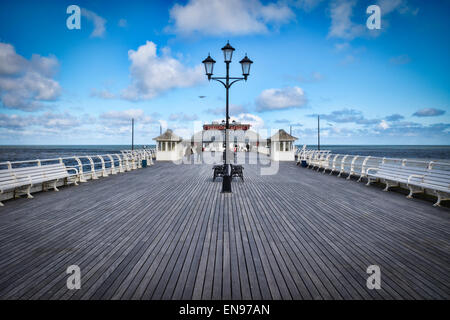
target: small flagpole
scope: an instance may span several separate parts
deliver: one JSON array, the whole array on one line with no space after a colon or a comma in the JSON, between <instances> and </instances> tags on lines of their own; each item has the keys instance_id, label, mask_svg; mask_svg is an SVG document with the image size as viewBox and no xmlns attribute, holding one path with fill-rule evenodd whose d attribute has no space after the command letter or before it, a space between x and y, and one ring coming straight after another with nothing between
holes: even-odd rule
<instances>
[{"instance_id":1,"label":"small flagpole","mask_svg":"<svg viewBox=\"0 0 450 320\"><path fill-rule=\"evenodd\" d=\"M134 149L134 118L132 118L132 144L131 148L133 152Z\"/></svg>"}]
</instances>

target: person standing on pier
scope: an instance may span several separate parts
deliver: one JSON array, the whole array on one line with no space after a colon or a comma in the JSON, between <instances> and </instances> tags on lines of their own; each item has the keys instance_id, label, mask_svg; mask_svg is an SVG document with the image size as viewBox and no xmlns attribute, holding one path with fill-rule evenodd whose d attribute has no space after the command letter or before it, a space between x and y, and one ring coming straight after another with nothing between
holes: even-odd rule
<instances>
[{"instance_id":1,"label":"person standing on pier","mask_svg":"<svg viewBox=\"0 0 450 320\"><path fill-rule=\"evenodd\" d=\"M195 151L197 155L196 159L197 163L201 163L202 161L202 146L200 144L196 144L195 147Z\"/></svg>"}]
</instances>

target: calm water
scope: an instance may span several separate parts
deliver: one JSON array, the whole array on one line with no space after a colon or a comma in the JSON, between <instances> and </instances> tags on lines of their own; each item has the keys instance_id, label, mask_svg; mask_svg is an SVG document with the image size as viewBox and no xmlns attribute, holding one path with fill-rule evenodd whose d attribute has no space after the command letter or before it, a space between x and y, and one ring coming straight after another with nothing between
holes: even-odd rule
<instances>
[{"instance_id":1,"label":"calm water","mask_svg":"<svg viewBox=\"0 0 450 320\"><path fill-rule=\"evenodd\" d=\"M9 161L15 161L37 159L45 159L63 157L68 157L76 155L89 155L115 153L125 149L130 149L129 145L84 145L57 146L53 145L51 146L0 146L0 162ZM425 159L440 160L450 160L450 146L419 146L403 145L395 146L391 145L387 146L377 145L322 145L321 150L330 150L334 153L347 154L368 155L373 156L395 158ZM318 146L312 145L307 149L314 149ZM136 148L141 148L144 146L136 146ZM154 147L152 144L146 147Z\"/></svg>"}]
</instances>

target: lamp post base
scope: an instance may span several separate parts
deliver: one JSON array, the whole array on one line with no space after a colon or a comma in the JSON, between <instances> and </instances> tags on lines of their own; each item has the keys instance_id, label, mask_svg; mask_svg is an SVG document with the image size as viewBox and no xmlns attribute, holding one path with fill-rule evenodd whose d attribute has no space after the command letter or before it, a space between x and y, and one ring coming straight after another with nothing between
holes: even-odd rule
<instances>
[{"instance_id":1,"label":"lamp post base","mask_svg":"<svg viewBox=\"0 0 450 320\"><path fill-rule=\"evenodd\" d=\"M232 180L232 176L230 175L225 175L223 176L222 185L222 193L232 193L231 184Z\"/></svg>"}]
</instances>

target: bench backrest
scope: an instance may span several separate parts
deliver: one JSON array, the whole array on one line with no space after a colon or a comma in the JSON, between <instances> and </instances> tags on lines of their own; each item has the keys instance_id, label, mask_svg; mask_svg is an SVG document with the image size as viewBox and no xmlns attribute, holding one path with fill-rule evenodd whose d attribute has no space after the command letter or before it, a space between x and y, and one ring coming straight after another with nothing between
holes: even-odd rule
<instances>
[{"instance_id":1,"label":"bench backrest","mask_svg":"<svg viewBox=\"0 0 450 320\"><path fill-rule=\"evenodd\" d=\"M425 175L423 181L425 184L434 186L446 189L450 189L450 171L435 169L430 169Z\"/></svg>"},{"instance_id":2,"label":"bench backrest","mask_svg":"<svg viewBox=\"0 0 450 320\"><path fill-rule=\"evenodd\" d=\"M6 169L4 170L0 170L0 190L6 190L11 186L18 186L23 185L30 184L30 179L28 176L24 175L17 175L15 171L15 169Z\"/></svg>"},{"instance_id":3,"label":"bench backrest","mask_svg":"<svg viewBox=\"0 0 450 320\"><path fill-rule=\"evenodd\" d=\"M377 174L385 176L390 177L395 180L395 179L399 179L406 180L412 175L424 175L428 172L427 168L418 167L404 166L400 164L396 164L382 163L379 168Z\"/></svg>"},{"instance_id":4,"label":"bench backrest","mask_svg":"<svg viewBox=\"0 0 450 320\"><path fill-rule=\"evenodd\" d=\"M39 166L35 166L15 168L6 170L0 170L0 181L5 184L18 183L22 181L29 181L31 177L31 181L37 181L60 178L61 177L66 177L68 174L65 165L61 163L46 165Z\"/></svg>"},{"instance_id":5,"label":"bench backrest","mask_svg":"<svg viewBox=\"0 0 450 320\"><path fill-rule=\"evenodd\" d=\"M2 190L9 185L15 184L16 183L16 179L14 175L12 170L6 169L4 170L0 170L0 190Z\"/></svg>"},{"instance_id":6,"label":"bench backrest","mask_svg":"<svg viewBox=\"0 0 450 320\"><path fill-rule=\"evenodd\" d=\"M409 178L409 183L414 184L422 185L423 184L437 187L442 189L443 188L450 189L450 171L446 170L436 169L432 168L432 169L421 167L408 166L404 166L396 164L382 164L379 169L377 173L381 175L399 179L408 180Z\"/></svg>"}]
</instances>

